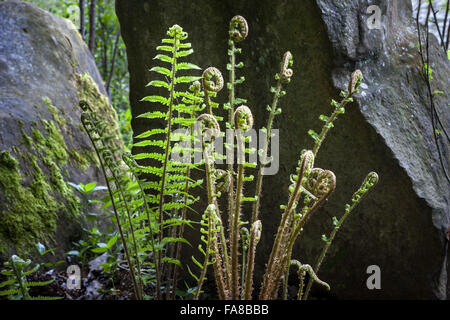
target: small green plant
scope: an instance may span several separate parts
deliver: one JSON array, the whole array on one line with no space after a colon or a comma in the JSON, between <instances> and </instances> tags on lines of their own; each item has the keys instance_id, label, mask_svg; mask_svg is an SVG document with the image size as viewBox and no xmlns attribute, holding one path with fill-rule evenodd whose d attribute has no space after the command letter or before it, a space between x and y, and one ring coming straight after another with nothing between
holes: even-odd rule
<instances>
[{"instance_id":1,"label":"small green plant","mask_svg":"<svg viewBox=\"0 0 450 320\"><path fill-rule=\"evenodd\" d=\"M103 253L112 249L117 240L118 236L116 232L108 233L99 231L98 227L94 226L94 227L88 229L84 228L83 230L86 235L85 238L79 240L73 243L73 249L66 253L69 256L73 256L79 259L78 263L83 267L87 266L88 262L96 257L99 253Z\"/></svg>"},{"instance_id":2,"label":"small green plant","mask_svg":"<svg viewBox=\"0 0 450 320\"><path fill-rule=\"evenodd\" d=\"M38 271L40 267L39 263L33 266L31 259L24 260L16 255L12 255L8 261L4 263L5 269L1 271L1 274L7 277L6 281L0 283L0 288L6 288L0 292L0 296L7 296L11 300L55 300L62 299L62 297L53 297L39 296L35 297L31 296L29 292L30 288L44 286L48 285L54 282L54 278L48 281L39 282L28 281L27 277Z\"/></svg>"},{"instance_id":3,"label":"small green plant","mask_svg":"<svg viewBox=\"0 0 450 320\"><path fill-rule=\"evenodd\" d=\"M107 190L107 187L103 186L97 186L97 182L93 182L85 184L81 183L77 184L72 182L67 182L67 184L76 190L80 194L81 198L80 208L84 213L88 221L94 221L99 215L96 213L90 212L90 205L95 203L99 203L101 201L90 199L94 192Z\"/></svg>"}]
</instances>

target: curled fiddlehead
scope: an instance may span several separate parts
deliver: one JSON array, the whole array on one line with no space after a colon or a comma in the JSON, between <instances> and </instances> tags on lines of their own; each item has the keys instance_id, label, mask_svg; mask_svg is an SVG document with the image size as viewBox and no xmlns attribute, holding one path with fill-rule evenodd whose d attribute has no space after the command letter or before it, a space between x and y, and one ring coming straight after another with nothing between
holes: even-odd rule
<instances>
[{"instance_id":1,"label":"curled fiddlehead","mask_svg":"<svg viewBox=\"0 0 450 320\"><path fill-rule=\"evenodd\" d=\"M230 22L230 37L233 41L238 42L242 41L243 40L247 37L248 33L248 24L246 20L246 19L239 15L237 15L232 18Z\"/></svg>"},{"instance_id":2,"label":"curled fiddlehead","mask_svg":"<svg viewBox=\"0 0 450 320\"><path fill-rule=\"evenodd\" d=\"M222 193L224 192L228 192L230 188L231 184L231 176L227 171L220 169L216 169L215 175L215 179L217 183L217 191Z\"/></svg>"},{"instance_id":3,"label":"curled fiddlehead","mask_svg":"<svg viewBox=\"0 0 450 320\"><path fill-rule=\"evenodd\" d=\"M293 70L289 68L293 66L293 60L292 55L288 50L284 55L282 60L280 76L282 81L285 82L289 82L293 74Z\"/></svg>"},{"instance_id":4,"label":"curled fiddlehead","mask_svg":"<svg viewBox=\"0 0 450 320\"><path fill-rule=\"evenodd\" d=\"M221 91L224 85L224 82L223 77L221 73L217 68L213 67L208 67L210 68L205 69L203 73L203 79L204 87L209 91L217 92ZM215 82L211 80L214 78Z\"/></svg>"},{"instance_id":5,"label":"curled fiddlehead","mask_svg":"<svg viewBox=\"0 0 450 320\"><path fill-rule=\"evenodd\" d=\"M253 223L250 234L250 238L248 247L247 260L248 261L246 270L245 275L246 279L245 280L245 284L243 294L243 300L250 300L252 296L253 285L254 259L255 259L256 247L260 240L262 232L262 224L260 220L258 220Z\"/></svg>"},{"instance_id":6,"label":"curled fiddlehead","mask_svg":"<svg viewBox=\"0 0 450 320\"><path fill-rule=\"evenodd\" d=\"M331 190L335 190L335 178L334 174L330 171L317 168L313 168L308 176L308 178L304 185L305 189L311 193L316 199L320 199L329 194Z\"/></svg>"},{"instance_id":7,"label":"curled fiddlehead","mask_svg":"<svg viewBox=\"0 0 450 320\"><path fill-rule=\"evenodd\" d=\"M251 111L247 106L243 105L239 107L235 110L234 116L234 120L235 128L243 131L244 132L248 132L253 126L253 116Z\"/></svg>"},{"instance_id":8,"label":"curled fiddlehead","mask_svg":"<svg viewBox=\"0 0 450 320\"><path fill-rule=\"evenodd\" d=\"M201 125L201 131L202 133L206 132L203 130L212 130L216 133L220 133L220 127L215 117L209 114L201 114L197 119L197 123Z\"/></svg>"},{"instance_id":9,"label":"curled fiddlehead","mask_svg":"<svg viewBox=\"0 0 450 320\"><path fill-rule=\"evenodd\" d=\"M348 85L348 93L352 95L353 94L357 91L362 81L363 77L362 72L358 69L359 70L355 70L352 74Z\"/></svg>"},{"instance_id":10,"label":"curled fiddlehead","mask_svg":"<svg viewBox=\"0 0 450 320\"><path fill-rule=\"evenodd\" d=\"M330 290L330 286L325 282L319 279L318 277L311 266L307 264L302 264L297 260L291 260L289 264L297 266L298 270L299 284L299 288L297 298L297 300L301 300L303 293L304 279L307 273L309 274L311 281L313 281L327 288L327 290Z\"/></svg>"},{"instance_id":11,"label":"curled fiddlehead","mask_svg":"<svg viewBox=\"0 0 450 320\"><path fill-rule=\"evenodd\" d=\"M236 194L234 204L234 210L231 216L230 225L231 234L230 241L231 263L232 276L231 283L231 293L233 299L238 299L239 295L238 252L239 235L240 223L241 203L243 199L244 172L245 162L245 147L243 132L247 132L253 127L253 118L251 110L247 106L243 105L235 109L234 118L234 125L237 130L238 150L238 169L236 187Z\"/></svg>"},{"instance_id":12,"label":"curled fiddlehead","mask_svg":"<svg viewBox=\"0 0 450 320\"><path fill-rule=\"evenodd\" d=\"M223 77L221 73L217 68L213 67L208 67L210 68L205 69L202 76L202 80L204 93L204 98L208 113L211 115L213 114L212 110L213 106L218 105L211 102L210 95L214 95L218 92L222 90L224 83Z\"/></svg>"}]
</instances>

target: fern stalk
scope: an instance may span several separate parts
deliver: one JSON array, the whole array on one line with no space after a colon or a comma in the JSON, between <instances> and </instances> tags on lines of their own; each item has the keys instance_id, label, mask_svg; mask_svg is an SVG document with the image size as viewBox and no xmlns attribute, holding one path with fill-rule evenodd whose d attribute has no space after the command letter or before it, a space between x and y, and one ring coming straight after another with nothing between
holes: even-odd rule
<instances>
[{"instance_id":1,"label":"fern stalk","mask_svg":"<svg viewBox=\"0 0 450 320\"><path fill-rule=\"evenodd\" d=\"M144 208L146 215L148 223L150 239L150 243L152 250L152 252L156 252L155 248L154 237L152 226L151 216L151 212L144 189L142 183L139 178L135 169L137 165L132 157L130 153L123 153L123 160L128 166L138 185L140 192L142 195L144 204ZM159 267L155 262L155 266L157 278L161 278Z\"/></svg>"},{"instance_id":2,"label":"fern stalk","mask_svg":"<svg viewBox=\"0 0 450 320\"><path fill-rule=\"evenodd\" d=\"M14 273L16 278L19 285L20 290L24 299L27 300L31 299L30 298L30 296L26 287L24 283L23 278L24 277L21 272L17 268L15 263L16 263L14 258L13 258L9 261L11 261L11 267Z\"/></svg>"},{"instance_id":3,"label":"fern stalk","mask_svg":"<svg viewBox=\"0 0 450 320\"><path fill-rule=\"evenodd\" d=\"M140 295L139 288L136 282L136 279L134 271L134 266L132 262L126 239L126 238L121 225L120 218L114 198L111 185L109 181L104 162L103 158L100 153L99 148L95 142L99 139L95 139L92 135L92 131L95 127L94 122L91 116L93 114L92 110L88 104L84 101L80 101L80 106L84 111L81 116L81 121L84 128L93 146L97 156L99 160L101 169L104 176L111 202L116 222L117 227L120 235L126 258L129 266L131 278L132 278L134 292L137 299L140 299Z\"/></svg>"},{"instance_id":4,"label":"fern stalk","mask_svg":"<svg viewBox=\"0 0 450 320\"><path fill-rule=\"evenodd\" d=\"M321 115L320 119L326 122L318 136L312 129L308 132L313 138L315 140L315 144L312 151L315 157L316 156L329 130L334 127L333 123L337 118L341 114L345 113L345 107L348 103L353 102L353 95L358 92L358 88L362 81L362 74L360 70L356 70L356 71L352 73L347 92L342 91L340 95L341 95L342 99L339 103L332 99L331 105L336 108L335 109L330 117L326 117Z\"/></svg>"},{"instance_id":5,"label":"fern stalk","mask_svg":"<svg viewBox=\"0 0 450 320\"><path fill-rule=\"evenodd\" d=\"M280 254L284 249L286 244L284 239L288 233L287 230L289 226L289 222L292 215L292 211L295 203L300 195L302 181L307 169L307 164L312 164L314 157L310 151L308 151L303 155L298 172L297 180L294 189L290 195L287 205L282 216L281 220L267 265L259 298L264 300L269 299L269 292L273 286L274 263L280 263Z\"/></svg>"},{"instance_id":6,"label":"fern stalk","mask_svg":"<svg viewBox=\"0 0 450 320\"><path fill-rule=\"evenodd\" d=\"M229 92L229 100L225 107L228 111L228 116L227 129L235 129L234 120L234 116L236 100L235 93L236 85L244 81L243 76L238 82L236 79L236 68L242 68L244 63L236 64L236 53L240 53L241 49L237 48L234 43L242 41L248 36L248 25L246 19L238 15L232 18L230 22L229 33L229 38L228 42L229 46L228 53L230 61L226 68L229 69L229 82L227 85ZM231 217L231 213L235 211L234 192L234 141L230 141L232 142L226 146L233 151L228 154L232 157L228 161L228 173L230 177L230 185L228 195L229 226L231 227L232 223ZM241 99L239 100L245 103L245 100Z\"/></svg>"},{"instance_id":7,"label":"fern stalk","mask_svg":"<svg viewBox=\"0 0 450 320\"><path fill-rule=\"evenodd\" d=\"M175 83L176 65L177 61L176 57L177 47L177 42L176 37L174 37L172 58L173 60L171 72L172 78L171 76L170 86L169 105L167 127L167 131L165 151L164 158L162 174L161 183L159 194L159 201L158 214L159 228L158 241L161 243L163 235L163 228L162 224L163 220L163 213L164 195L166 178L170 147L170 141L172 126L172 116L173 110L172 110L174 94ZM161 284L161 279L157 278L157 299L161 299L161 294L160 290ZM157 259L157 263L161 271L162 268L161 254L158 253Z\"/></svg>"},{"instance_id":8,"label":"fern stalk","mask_svg":"<svg viewBox=\"0 0 450 320\"><path fill-rule=\"evenodd\" d=\"M236 109L234 115L234 127L236 128L238 145L238 172L236 186L236 195L234 203L234 212L232 212L230 231L231 232L230 239L231 274L231 295L232 299L236 299L240 296L239 291L239 264L238 260L239 250L240 226L241 203L243 195L245 160L245 142L243 134L251 129L253 125L253 117L250 109L246 105L242 105Z\"/></svg>"},{"instance_id":9,"label":"fern stalk","mask_svg":"<svg viewBox=\"0 0 450 320\"><path fill-rule=\"evenodd\" d=\"M268 148L271 138L272 133L271 133L273 121L277 114L281 113L281 109L277 109L279 98L285 95L285 92L281 90L284 83L289 83L290 79L293 74L292 69L289 69L293 63L292 55L288 50L283 57L280 73L275 75L275 79L277 80L277 84L275 88L271 88L271 90L274 94L272 104L270 107L268 105L269 115L266 130L266 138L264 141L263 147L261 151L262 160L259 169L256 182L256 190L255 194L256 200L253 206L252 219L252 224L257 220L260 206L263 178L263 172L266 165Z\"/></svg>"},{"instance_id":10,"label":"fern stalk","mask_svg":"<svg viewBox=\"0 0 450 320\"><path fill-rule=\"evenodd\" d=\"M366 177L361 186L357 191L352 197L352 205L347 204L345 210L344 214L339 220L333 219L334 227L329 237L325 239L325 244L317 260L313 270L315 274L317 274L324 259L337 233L344 222L348 216L355 208L367 194L370 190L378 181L378 175L374 172L370 172ZM313 282L310 280L305 291L304 300L308 299L309 292L312 286Z\"/></svg>"},{"instance_id":11,"label":"fern stalk","mask_svg":"<svg viewBox=\"0 0 450 320\"><path fill-rule=\"evenodd\" d=\"M213 231L215 228L215 222L214 224L215 219L216 209L215 205L209 205L204 215L208 215L207 220L208 218L208 229L207 234L206 247L204 251L205 256L203 264L201 273L199 277L199 280L197 284L197 288L194 297L197 301L201 292L202 285L205 279L206 274L210 256L212 250L211 250L214 234L213 236Z\"/></svg>"}]
</instances>

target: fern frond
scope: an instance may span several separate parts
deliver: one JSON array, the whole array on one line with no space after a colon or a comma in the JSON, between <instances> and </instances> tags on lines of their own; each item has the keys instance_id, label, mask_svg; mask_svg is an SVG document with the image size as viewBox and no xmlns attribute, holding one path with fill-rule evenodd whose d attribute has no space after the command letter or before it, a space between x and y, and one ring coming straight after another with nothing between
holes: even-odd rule
<instances>
[{"instance_id":1,"label":"fern frond","mask_svg":"<svg viewBox=\"0 0 450 320\"><path fill-rule=\"evenodd\" d=\"M20 289L10 289L6 290L0 291L0 296L7 296L19 294L21 293Z\"/></svg>"},{"instance_id":2,"label":"fern frond","mask_svg":"<svg viewBox=\"0 0 450 320\"><path fill-rule=\"evenodd\" d=\"M45 286L50 284L54 282L55 280L56 279L51 279L51 280L40 282L28 282L28 281L24 284L27 288L28 287Z\"/></svg>"},{"instance_id":3,"label":"fern frond","mask_svg":"<svg viewBox=\"0 0 450 320\"><path fill-rule=\"evenodd\" d=\"M30 297L29 300L38 301L36 300L49 301L60 300L64 298L65 297L55 297L41 296L37 296L35 297Z\"/></svg>"},{"instance_id":4,"label":"fern frond","mask_svg":"<svg viewBox=\"0 0 450 320\"><path fill-rule=\"evenodd\" d=\"M201 252L204 257L203 263L199 262L193 255L191 258L195 265L199 268L201 272L199 276L196 276L189 270L190 273L194 278L197 282L197 288L193 299L198 299L201 292L201 288L203 283L206 279L205 274L206 276L207 267L213 263L210 260L210 256L214 255L213 244L216 238L215 237L217 230L216 224L217 218L216 206L214 204L210 204L205 211L203 215L200 223L202 227L200 230L202 234L201 239L205 247L203 248L201 244L198 247L199 251Z\"/></svg>"}]
</instances>

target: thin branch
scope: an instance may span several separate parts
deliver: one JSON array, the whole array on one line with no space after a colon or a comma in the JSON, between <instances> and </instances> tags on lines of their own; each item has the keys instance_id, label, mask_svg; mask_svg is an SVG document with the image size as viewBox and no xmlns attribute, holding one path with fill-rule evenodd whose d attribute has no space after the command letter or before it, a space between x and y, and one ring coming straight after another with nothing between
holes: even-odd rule
<instances>
[{"instance_id":1,"label":"thin branch","mask_svg":"<svg viewBox=\"0 0 450 320\"><path fill-rule=\"evenodd\" d=\"M111 62L110 70L106 86L106 90L109 97L110 95L110 93L111 83L114 71L115 61L117 53L120 37L120 29L117 29L115 42L114 47L113 54Z\"/></svg>"},{"instance_id":2,"label":"thin branch","mask_svg":"<svg viewBox=\"0 0 450 320\"><path fill-rule=\"evenodd\" d=\"M94 54L95 46L96 23L96 0L91 0L90 10L89 15L89 22L90 26L89 33L89 49L92 54Z\"/></svg>"},{"instance_id":3,"label":"thin branch","mask_svg":"<svg viewBox=\"0 0 450 320\"><path fill-rule=\"evenodd\" d=\"M81 0L79 1L80 15L80 33L81 35L83 40L85 40L85 0Z\"/></svg>"}]
</instances>

